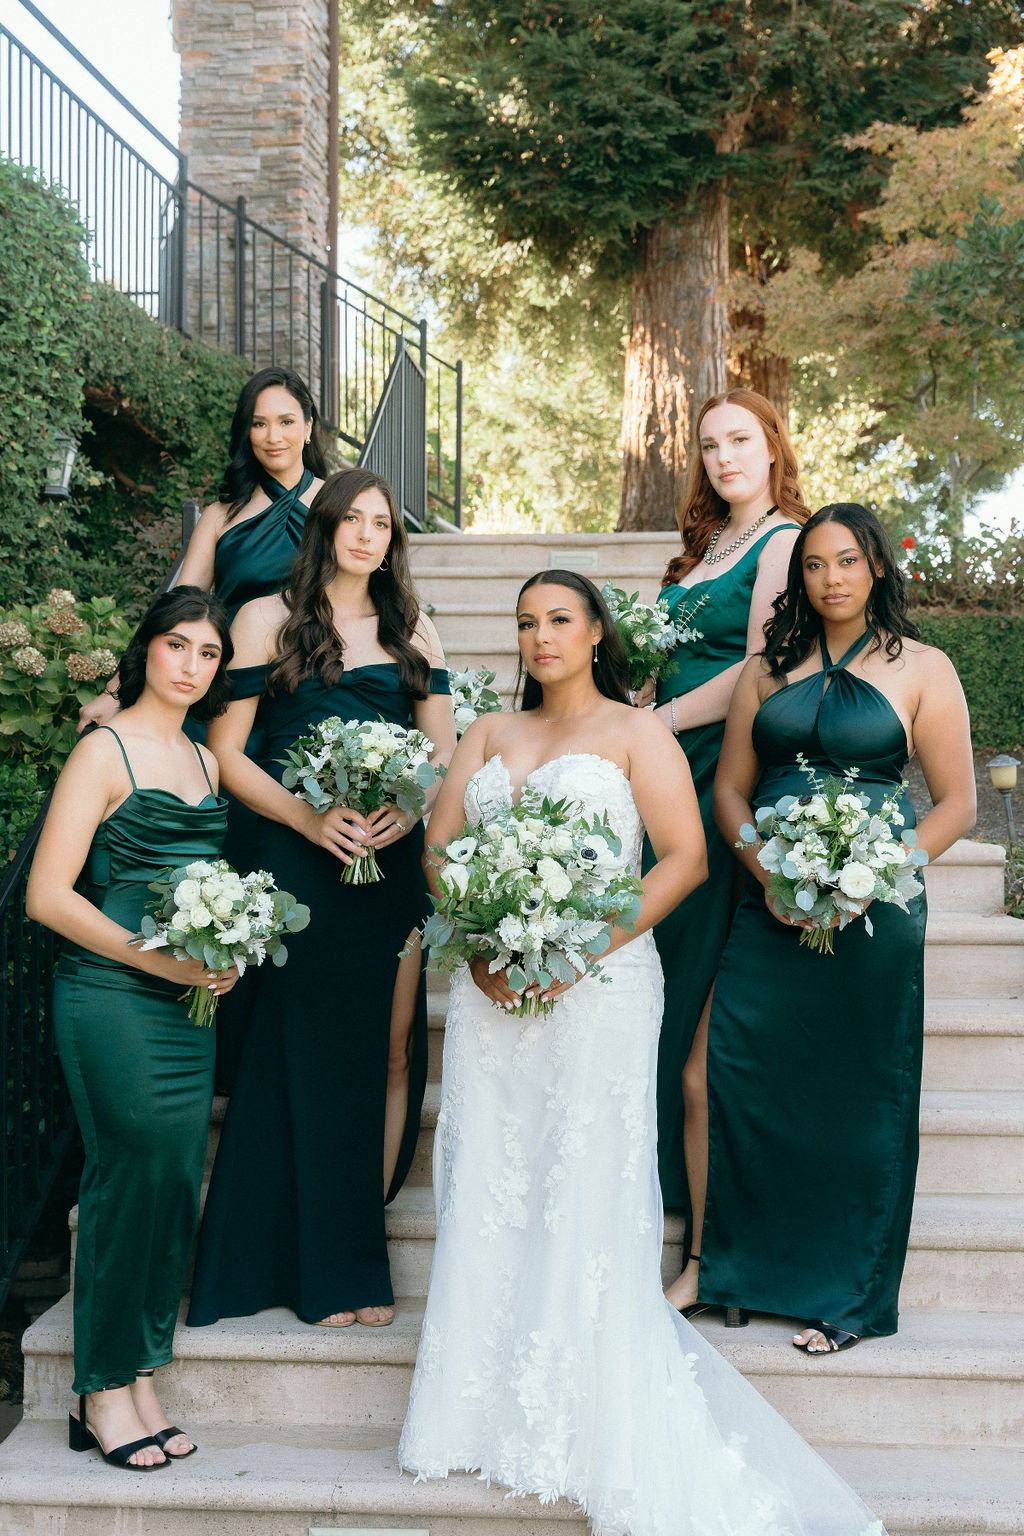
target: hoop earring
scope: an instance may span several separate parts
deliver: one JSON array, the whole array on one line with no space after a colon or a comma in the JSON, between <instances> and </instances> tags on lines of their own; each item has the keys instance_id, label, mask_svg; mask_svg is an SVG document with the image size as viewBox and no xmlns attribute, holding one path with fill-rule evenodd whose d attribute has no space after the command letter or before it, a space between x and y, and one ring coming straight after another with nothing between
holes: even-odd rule
<instances>
[{"instance_id":1,"label":"hoop earring","mask_svg":"<svg viewBox=\"0 0 1024 1536\"><path fill-rule=\"evenodd\" d=\"M380 571L386 571L390 569L389 565L385 556L377 568Z\"/></svg>"}]
</instances>

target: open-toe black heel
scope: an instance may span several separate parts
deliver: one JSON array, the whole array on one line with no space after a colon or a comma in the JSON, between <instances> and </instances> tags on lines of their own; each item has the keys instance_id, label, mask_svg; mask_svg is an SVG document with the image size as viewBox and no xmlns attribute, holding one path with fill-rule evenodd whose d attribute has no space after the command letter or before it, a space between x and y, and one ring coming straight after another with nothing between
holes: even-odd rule
<instances>
[{"instance_id":1,"label":"open-toe black heel","mask_svg":"<svg viewBox=\"0 0 1024 1536\"><path fill-rule=\"evenodd\" d=\"M739 1307L726 1307L724 1323L726 1327L736 1328L748 1326L749 1321L749 1315L746 1309Z\"/></svg>"},{"instance_id":2,"label":"open-toe black heel","mask_svg":"<svg viewBox=\"0 0 1024 1536\"><path fill-rule=\"evenodd\" d=\"M711 1304L702 1302L698 1300L680 1309L680 1314L684 1319L689 1320L708 1311ZM683 1270L691 1260L700 1261L700 1254L692 1251L683 1258Z\"/></svg>"},{"instance_id":3,"label":"open-toe black heel","mask_svg":"<svg viewBox=\"0 0 1024 1536\"><path fill-rule=\"evenodd\" d=\"M79 1418L69 1412L69 1448L77 1453L96 1448L108 1464L116 1467L138 1472L150 1472L168 1464L167 1460L158 1463L144 1464L132 1463L129 1458L138 1451L152 1446L161 1449L153 1435L113 1448L110 1452L105 1451L95 1436L89 1429L87 1423L85 1394L79 1397Z\"/></svg>"},{"instance_id":4,"label":"open-toe black heel","mask_svg":"<svg viewBox=\"0 0 1024 1536\"><path fill-rule=\"evenodd\" d=\"M746 1309L728 1305L724 1310L724 1323L726 1327L736 1328L747 1326L750 1318ZM684 1319L689 1320L710 1311L721 1310L720 1304L698 1300L680 1310L680 1314ZM691 1251L684 1260L683 1267L693 1259L700 1261L700 1254Z\"/></svg>"},{"instance_id":5,"label":"open-toe black heel","mask_svg":"<svg viewBox=\"0 0 1024 1536\"><path fill-rule=\"evenodd\" d=\"M191 1441L191 1437L174 1425L153 1433L151 1437L163 1453L165 1457L174 1460L186 1459L198 1450L198 1445ZM170 1452L166 1447L169 1440L179 1436L190 1440L190 1449L183 1453ZM152 1369L137 1370L136 1377L152 1378L156 1372Z\"/></svg>"}]
</instances>

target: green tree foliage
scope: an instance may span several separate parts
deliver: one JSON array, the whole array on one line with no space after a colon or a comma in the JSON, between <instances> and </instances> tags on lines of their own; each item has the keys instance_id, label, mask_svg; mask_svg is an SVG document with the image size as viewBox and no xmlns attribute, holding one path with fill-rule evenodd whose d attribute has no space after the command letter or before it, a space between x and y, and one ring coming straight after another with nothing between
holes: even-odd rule
<instances>
[{"instance_id":1,"label":"green tree foliage","mask_svg":"<svg viewBox=\"0 0 1024 1536\"><path fill-rule=\"evenodd\" d=\"M795 252L789 270L775 278L767 291L767 345L800 360L811 403L826 410L837 396L857 403L862 458L910 457L917 494L954 536L962 531L964 515L978 494L998 484L1024 460L1024 180L1020 148L1024 124L1024 48L994 54L990 88L966 107L958 126L919 131L900 125L877 125L858 138L856 147L872 154L889 172L880 204L861 218L875 242L861 269L846 277L826 273L813 252Z\"/></svg>"},{"instance_id":2,"label":"green tree foliage","mask_svg":"<svg viewBox=\"0 0 1024 1536\"><path fill-rule=\"evenodd\" d=\"M859 6L837 6L829 0L761 0L743 7L725 7L702 0L616 0L596 10L582 0L443 0L429 7L411 6L413 20L395 57L409 89L422 164L454 190L498 242L517 242L565 272L582 265L633 283L626 375L622 512L626 526L671 526L695 399L724 384L728 328L723 314L731 206L757 262L773 247L782 262L795 233L837 265L855 261L862 242L851 209L871 202L885 173L871 157L850 146L848 136L887 112L919 124L940 121L956 108L962 88L978 79L987 45L1021 36L1019 8L1004 1L869 0Z\"/></svg>"},{"instance_id":3,"label":"green tree foliage","mask_svg":"<svg viewBox=\"0 0 1024 1536\"><path fill-rule=\"evenodd\" d=\"M22 167L0 158L0 505L3 509L3 538L0 550L0 603L28 594L36 597L65 576L70 556L68 540L74 517L67 503L43 502L40 495L57 432L79 437L82 429L82 387L78 343L88 305L89 276L83 254L84 230L70 206Z\"/></svg>"}]
</instances>

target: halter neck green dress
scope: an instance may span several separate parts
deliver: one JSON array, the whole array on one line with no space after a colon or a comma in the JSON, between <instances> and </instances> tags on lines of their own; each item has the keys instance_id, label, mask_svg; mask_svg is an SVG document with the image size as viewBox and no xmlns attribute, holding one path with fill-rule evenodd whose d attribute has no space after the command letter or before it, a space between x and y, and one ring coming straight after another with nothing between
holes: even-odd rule
<instances>
[{"instance_id":1,"label":"halter neck green dress","mask_svg":"<svg viewBox=\"0 0 1024 1536\"><path fill-rule=\"evenodd\" d=\"M732 928L717 980L709 1028L708 1067L710 1126L708 1196L701 1250L700 1299L829 1324L859 1336L891 1334L897 1328L897 1297L906 1253L916 1175L923 1028L925 896L915 897L909 913L875 902L870 909L874 937L859 919L835 935L832 957L799 945L800 931L779 922L767 909L762 887L751 878ZM753 804L809 793L809 782L795 760L801 751L821 779L858 766L856 786L875 806L900 787L908 757L905 728L884 695L846 667L871 638L866 633L834 665L822 645L823 669L770 695L754 717L753 742L762 769ZM898 796L907 827L916 824L913 809L903 793Z\"/></svg>"},{"instance_id":2,"label":"halter neck green dress","mask_svg":"<svg viewBox=\"0 0 1024 1536\"><path fill-rule=\"evenodd\" d=\"M242 521L229 523L217 542L214 567L214 588L227 608L232 622L243 603L279 591L287 582L301 539L308 508L301 498L316 477L305 467L296 486L286 489L270 475L261 474L259 484L272 501L264 511Z\"/></svg>"},{"instance_id":3,"label":"halter neck green dress","mask_svg":"<svg viewBox=\"0 0 1024 1536\"><path fill-rule=\"evenodd\" d=\"M138 1371L160 1367L172 1359L172 1339L197 1224L213 1088L214 1029L193 1026L181 987L68 943L63 949L54 984L54 1015L58 1049L85 1145L85 1164L81 1182L74 1296L75 1394L133 1382ZM226 828L226 804L212 791L196 806L163 789L137 786L120 738L111 730L122 750L133 791L96 830L85 867L85 896L106 915L134 933L153 894L148 884L169 868L219 856Z\"/></svg>"},{"instance_id":4,"label":"halter neck green dress","mask_svg":"<svg viewBox=\"0 0 1024 1536\"><path fill-rule=\"evenodd\" d=\"M680 1080L728 934L736 879L736 861L719 834L712 814L712 788L724 732L725 719L678 732L677 739L689 761L707 842L709 872L707 880L653 930L665 977L665 1006L658 1061L658 1122L659 1170L665 1207L686 1212L689 1229L689 1198L683 1140L684 1112ZM708 599L692 621L702 637L676 649L658 684L657 704L684 695L745 658L750 607L760 551L777 532L797 525L787 523L764 533L750 545L739 561L721 576L664 588L658 600L676 622L685 622L703 595ZM646 863L654 861L648 847Z\"/></svg>"},{"instance_id":5,"label":"halter neck green dress","mask_svg":"<svg viewBox=\"0 0 1024 1536\"><path fill-rule=\"evenodd\" d=\"M383 1179L383 1139L392 1000L400 950L430 908L421 862L424 840L422 823L376 856L384 881L364 886L342 884L340 861L284 825L258 817L255 861L311 909L309 927L288 939L288 964L280 969L268 964L253 974L249 1032L225 1121L203 1217L188 1322L193 1327L282 1305L310 1324L334 1313L393 1302L385 1233ZM260 766L280 782L285 749L327 716L412 724L413 698L402 688L396 663L352 667L333 686L308 676L293 693L267 694L265 667L239 668L231 674L236 698L259 696ZM405 1180L415 1147L426 1074L426 993L421 975L411 1052L408 1113L390 1199ZM447 670L431 672L430 692L449 693Z\"/></svg>"}]
</instances>

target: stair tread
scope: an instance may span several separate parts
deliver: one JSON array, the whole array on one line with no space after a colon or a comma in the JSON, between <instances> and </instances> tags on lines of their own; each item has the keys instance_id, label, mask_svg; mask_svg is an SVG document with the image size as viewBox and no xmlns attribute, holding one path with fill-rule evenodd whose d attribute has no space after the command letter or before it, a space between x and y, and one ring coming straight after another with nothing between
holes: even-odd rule
<instances>
[{"instance_id":1,"label":"stair tread","mask_svg":"<svg viewBox=\"0 0 1024 1536\"><path fill-rule=\"evenodd\" d=\"M913 1310L903 1313L898 1335L867 1341L827 1363L831 1374L838 1377L885 1377L1024 1381L1024 1312L980 1313ZM384 1329L308 1327L285 1308L270 1309L248 1318L226 1319L205 1328L178 1327L175 1337L175 1361L261 1360L335 1366L343 1364L411 1365L415 1359L424 1306L423 1297L398 1300L394 1325ZM726 1329L719 1316L699 1317L695 1325L735 1367L750 1376L803 1376L821 1371L822 1361L807 1357L790 1345L793 1322L755 1315L746 1329ZM71 1354L72 1306L68 1295L30 1326L23 1341L26 1355Z\"/></svg>"},{"instance_id":2,"label":"stair tread","mask_svg":"<svg viewBox=\"0 0 1024 1536\"><path fill-rule=\"evenodd\" d=\"M181 1467L171 1466L159 1476L134 1479L129 1490L124 1475L93 1456L65 1456L63 1420L23 1420L0 1451L0 1470L6 1502L110 1509L130 1502L133 1510L299 1510L420 1518L513 1516L586 1525L576 1507L564 1500L544 1505L534 1496L508 1501L505 1490L466 1473L419 1483L398 1469L396 1431L302 1426L192 1425L201 1454ZM1019 1449L958 1447L898 1449L883 1445L863 1447L818 1447L824 1459L855 1488L892 1531L964 1530L1014 1532L1024 1529L1024 1482Z\"/></svg>"},{"instance_id":3,"label":"stair tread","mask_svg":"<svg viewBox=\"0 0 1024 1536\"><path fill-rule=\"evenodd\" d=\"M1024 945L1024 921L1001 913L981 913L940 908L929 912L926 934L926 945L1001 946Z\"/></svg>"},{"instance_id":4,"label":"stair tread","mask_svg":"<svg viewBox=\"0 0 1024 1536\"><path fill-rule=\"evenodd\" d=\"M1018 1136L1024 1133L1024 1090L989 1089L975 1090L943 1089L924 1089L921 1095L920 1126L924 1134L969 1134L989 1136Z\"/></svg>"},{"instance_id":5,"label":"stair tread","mask_svg":"<svg viewBox=\"0 0 1024 1536\"><path fill-rule=\"evenodd\" d=\"M925 1035L1024 1036L1024 1007L1019 999L982 998L974 999L950 998L925 998Z\"/></svg>"}]
</instances>

